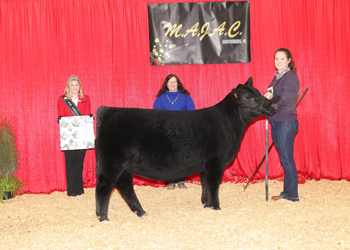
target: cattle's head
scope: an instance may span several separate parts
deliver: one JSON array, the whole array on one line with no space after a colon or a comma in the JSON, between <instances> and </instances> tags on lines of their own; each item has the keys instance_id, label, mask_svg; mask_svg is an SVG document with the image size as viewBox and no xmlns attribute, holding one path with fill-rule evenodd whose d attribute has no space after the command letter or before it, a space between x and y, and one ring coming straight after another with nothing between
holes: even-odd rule
<instances>
[{"instance_id":1,"label":"cattle's head","mask_svg":"<svg viewBox=\"0 0 350 250\"><path fill-rule=\"evenodd\" d=\"M263 115L271 115L276 112L277 104L273 104L270 100L266 98L262 95L260 93L257 89L252 86L252 78L249 78L244 85L239 84L236 89L233 89L231 93L234 100L238 105L244 108L248 112L254 112L257 117Z\"/></svg>"}]
</instances>

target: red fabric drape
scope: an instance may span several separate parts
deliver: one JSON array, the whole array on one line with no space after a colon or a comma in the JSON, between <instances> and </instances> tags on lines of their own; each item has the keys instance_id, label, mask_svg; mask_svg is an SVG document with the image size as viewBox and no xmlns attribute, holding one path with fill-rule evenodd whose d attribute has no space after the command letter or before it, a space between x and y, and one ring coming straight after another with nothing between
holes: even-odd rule
<instances>
[{"instance_id":1,"label":"red fabric drape","mask_svg":"<svg viewBox=\"0 0 350 250\"><path fill-rule=\"evenodd\" d=\"M59 147L59 128L57 122L57 100L63 92L68 77L72 74L78 75L82 82L85 93L91 97L93 113L102 105L128 107L152 108L155 96L166 76L171 73L177 74L191 94L197 108L204 108L213 105L225 97L229 91L252 76L255 86L263 93L273 77L274 71L273 55L276 49L283 47L289 48L294 55L301 84L301 93L307 86L310 90L298 108L300 127L295 140L295 158L299 175L304 178L319 179L324 178L333 180L342 179L350 180L349 155L350 150L349 115L349 69L346 59L350 53L350 4L348 0L288 0L284 1L266 0L251 0L251 42L252 62L244 64L149 66L149 57L147 3L179 2L175 0L31 0L0 0L0 83L2 94L0 101L0 115L10 118L16 130L20 155L17 175L26 183L25 193L49 193L56 190L66 190L64 156ZM247 130L236 158L227 168L222 181L238 181L249 178L265 153L265 119L261 118L254 121ZM85 187L94 187L96 183L94 150L88 150L85 160L84 179ZM269 154L269 178L281 178L284 174L274 147ZM263 179L266 174L262 166L255 179ZM135 178L135 184L146 184L142 178ZM198 180L198 176L191 176L192 181Z\"/></svg>"}]
</instances>

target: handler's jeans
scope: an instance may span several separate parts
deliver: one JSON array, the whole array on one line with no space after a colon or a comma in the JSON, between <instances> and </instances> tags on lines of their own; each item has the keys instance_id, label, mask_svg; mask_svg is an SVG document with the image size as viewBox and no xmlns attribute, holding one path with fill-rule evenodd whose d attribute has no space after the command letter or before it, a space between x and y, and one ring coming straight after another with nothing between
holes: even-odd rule
<instances>
[{"instance_id":1,"label":"handler's jeans","mask_svg":"<svg viewBox=\"0 0 350 250\"><path fill-rule=\"evenodd\" d=\"M298 129L298 120L292 121L286 120L288 121L271 121L271 132L273 140L279 155L279 157L283 167L285 176L284 179L284 188L280 195L281 195L283 199L287 199L293 201L299 201L298 192L298 178L297 171L293 156L294 144L294 138L296 133Z\"/></svg>"}]
</instances>

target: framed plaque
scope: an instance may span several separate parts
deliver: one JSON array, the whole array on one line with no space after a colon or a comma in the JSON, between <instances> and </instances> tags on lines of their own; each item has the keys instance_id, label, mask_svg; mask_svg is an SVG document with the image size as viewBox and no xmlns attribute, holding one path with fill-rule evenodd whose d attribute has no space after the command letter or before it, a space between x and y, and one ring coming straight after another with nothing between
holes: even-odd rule
<instances>
[{"instance_id":1,"label":"framed plaque","mask_svg":"<svg viewBox=\"0 0 350 250\"><path fill-rule=\"evenodd\" d=\"M90 149L95 147L95 143L94 126L93 128L94 121L93 117L87 116L73 116L69 117L62 117L59 122L60 130L60 144L61 150L71 150L86 149Z\"/></svg>"}]
</instances>

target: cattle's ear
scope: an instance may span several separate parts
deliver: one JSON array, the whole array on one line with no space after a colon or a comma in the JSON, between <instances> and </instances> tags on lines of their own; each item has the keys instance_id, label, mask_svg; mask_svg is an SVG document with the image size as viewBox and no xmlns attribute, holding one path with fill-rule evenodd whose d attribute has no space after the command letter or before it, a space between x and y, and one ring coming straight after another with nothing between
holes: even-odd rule
<instances>
[{"instance_id":1,"label":"cattle's ear","mask_svg":"<svg viewBox=\"0 0 350 250\"><path fill-rule=\"evenodd\" d=\"M252 87L253 85L252 77L251 77L246 81L245 86Z\"/></svg>"},{"instance_id":2,"label":"cattle's ear","mask_svg":"<svg viewBox=\"0 0 350 250\"><path fill-rule=\"evenodd\" d=\"M238 97L236 89L232 89L231 93L232 93L235 98L238 99Z\"/></svg>"}]
</instances>

